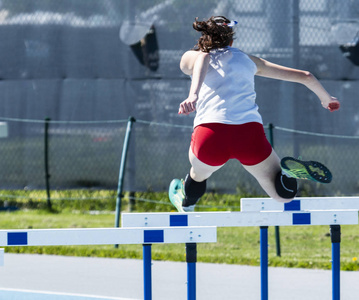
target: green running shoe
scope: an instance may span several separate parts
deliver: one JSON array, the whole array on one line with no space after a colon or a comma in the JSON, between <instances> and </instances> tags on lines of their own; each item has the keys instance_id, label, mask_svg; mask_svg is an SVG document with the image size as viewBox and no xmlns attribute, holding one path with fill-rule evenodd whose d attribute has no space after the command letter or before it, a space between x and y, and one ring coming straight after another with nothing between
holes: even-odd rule
<instances>
[{"instance_id":1,"label":"green running shoe","mask_svg":"<svg viewBox=\"0 0 359 300\"><path fill-rule=\"evenodd\" d=\"M185 197L183 180L175 179L173 179L170 184L169 189L169 198L171 202L179 212L184 212L183 207L182 209L182 204Z\"/></svg>"},{"instance_id":2,"label":"green running shoe","mask_svg":"<svg viewBox=\"0 0 359 300\"><path fill-rule=\"evenodd\" d=\"M299 179L305 179L314 181L322 183L330 183L332 180L332 175L329 169L322 164L318 162L314 161L303 161L290 157L286 157L281 160L281 167L283 172L287 175L294 178Z\"/></svg>"}]
</instances>

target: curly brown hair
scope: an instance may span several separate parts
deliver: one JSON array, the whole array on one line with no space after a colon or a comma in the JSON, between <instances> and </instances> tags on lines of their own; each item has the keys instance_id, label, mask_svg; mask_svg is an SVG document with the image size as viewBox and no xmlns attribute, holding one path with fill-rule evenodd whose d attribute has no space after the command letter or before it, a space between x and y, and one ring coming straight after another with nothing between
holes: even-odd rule
<instances>
[{"instance_id":1,"label":"curly brown hair","mask_svg":"<svg viewBox=\"0 0 359 300\"><path fill-rule=\"evenodd\" d=\"M211 16L208 20L204 21L198 21L198 17L193 24L193 28L197 31L201 32L202 34L194 48L194 50L200 50L204 52L208 52L214 49L222 48L230 45L234 38L234 33L233 28L227 25L232 21L223 16Z\"/></svg>"}]
</instances>

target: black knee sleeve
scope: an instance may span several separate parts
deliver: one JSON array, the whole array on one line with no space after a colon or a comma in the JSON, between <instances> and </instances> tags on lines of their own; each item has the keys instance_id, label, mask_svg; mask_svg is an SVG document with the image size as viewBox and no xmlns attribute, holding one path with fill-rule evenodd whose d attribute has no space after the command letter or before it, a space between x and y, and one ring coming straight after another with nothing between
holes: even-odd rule
<instances>
[{"instance_id":1,"label":"black knee sleeve","mask_svg":"<svg viewBox=\"0 0 359 300\"><path fill-rule=\"evenodd\" d=\"M190 175L188 174L185 180L184 187L186 197L185 198L182 205L183 207L187 207L196 204L200 198L201 197L202 197L206 190L206 180L202 181L203 182L198 182L192 179Z\"/></svg>"},{"instance_id":2,"label":"black knee sleeve","mask_svg":"<svg viewBox=\"0 0 359 300\"><path fill-rule=\"evenodd\" d=\"M294 178L290 178L284 175L283 175L280 170L277 175L275 181L275 186L277 194L281 197L287 199L293 198L296 196L297 192L297 180Z\"/></svg>"}]
</instances>

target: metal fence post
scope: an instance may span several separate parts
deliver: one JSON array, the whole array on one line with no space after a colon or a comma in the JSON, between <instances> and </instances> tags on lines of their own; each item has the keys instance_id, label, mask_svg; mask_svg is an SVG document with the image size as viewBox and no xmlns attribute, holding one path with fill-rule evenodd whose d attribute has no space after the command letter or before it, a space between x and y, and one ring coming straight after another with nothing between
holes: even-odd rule
<instances>
[{"instance_id":1,"label":"metal fence post","mask_svg":"<svg viewBox=\"0 0 359 300\"><path fill-rule=\"evenodd\" d=\"M128 119L127 126L122 152L119 174L118 186L116 204L116 212L115 227L119 227L120 222L121 204L123 195L122 194L123 190L123 186L125 171L127 156L129 145L130 138L131 134L132 125L137 120L133 117L131 115ZM115 245L116 249L119 245Z\"/></svg>"},{"instance_id":2,"label":"metal fence post","mask_svg":"<svg viewBox=\"0 0 359 300\"><path fill-rule=\"evenodd\" d=\"M49 142L48 136L49 122L52 120L49 118L45 118L44 138L44 158L45 174L45 178L47 197L47 206L50 211L52 207L51 203L50 190L50 185L49 162L48 147L49 145L48 140Z\"/></svg>"}]
</instances>

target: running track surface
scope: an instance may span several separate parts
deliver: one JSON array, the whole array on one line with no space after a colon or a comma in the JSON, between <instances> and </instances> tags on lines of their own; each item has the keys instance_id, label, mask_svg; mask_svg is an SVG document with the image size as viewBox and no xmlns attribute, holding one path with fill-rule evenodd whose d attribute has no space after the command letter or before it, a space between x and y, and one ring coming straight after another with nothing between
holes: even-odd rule
<instances>
[{"instance_id":1,"label":"running track surface","mask_svg":"<svg viewBox=\"0 0 359 300\"><path fill-rule=\"evenodd\" d=\"M5 253L5 265L0 268L0 300L124 300L136 300L143 299L143 260L99 258L69 257L45 255L10 254ZM254 300L260 299L260 272L259 267L233 265L197 263L197 300L239 299ZM326 300L331 299L331 271L319 270L276 268L269 268L269 299L282 300L300 300L304 299ZM153 299L160 300L182 300L187 298L187 263L153 261L152 270L152 279ZM359 272L341 272L341 298L347 300L357 300L359 293Z\"/></svg>"}]
</instances>

